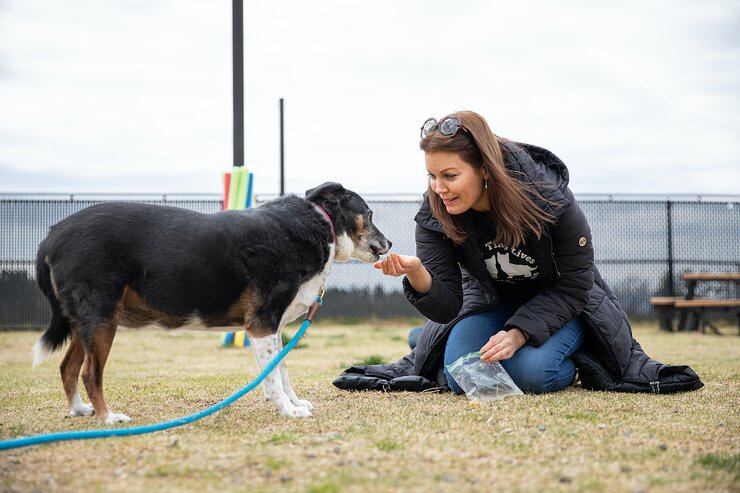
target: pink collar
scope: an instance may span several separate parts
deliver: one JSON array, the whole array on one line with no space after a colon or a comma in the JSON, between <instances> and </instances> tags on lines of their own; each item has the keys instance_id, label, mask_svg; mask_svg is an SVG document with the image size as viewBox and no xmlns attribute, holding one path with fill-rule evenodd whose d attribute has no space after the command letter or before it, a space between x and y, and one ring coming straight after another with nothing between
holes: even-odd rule
<instances>
[{"instance_id":1,"label":"pink collar","mask_svg":"<svg viewBox=\"0 0 740 493\"><path fill-rule=\"evenodd\" d=\"M329 223L330 226L333 234L335 245L337 242L337 237L335 229L333 223L331 219L323 207L319 205L314 203L314 205L325 217Z\"/></svg>"}]
</instances>

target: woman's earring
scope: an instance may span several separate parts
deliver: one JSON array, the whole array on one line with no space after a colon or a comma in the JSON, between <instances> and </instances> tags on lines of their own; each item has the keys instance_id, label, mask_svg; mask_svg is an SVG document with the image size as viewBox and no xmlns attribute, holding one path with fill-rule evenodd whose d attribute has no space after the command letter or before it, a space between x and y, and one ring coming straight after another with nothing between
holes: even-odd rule
<instances>
[{"instance_id":1,"label":"woman's earring","mask_svg":"<svg viewBox=\"0 0 740 493\"><path fill-rule=\"evenodd\" d=\"M488 180L486 179L484 179L484 189L488 189Z\"/></svg>"}]
</instances>

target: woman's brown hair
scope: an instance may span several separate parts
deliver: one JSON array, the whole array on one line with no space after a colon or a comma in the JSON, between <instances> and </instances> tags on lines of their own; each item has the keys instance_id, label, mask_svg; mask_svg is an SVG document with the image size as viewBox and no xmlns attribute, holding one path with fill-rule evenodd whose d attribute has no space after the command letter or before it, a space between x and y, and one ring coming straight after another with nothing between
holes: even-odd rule
<instances>
[{"instance_id":1,"label":"woman's brown hair","mask_svg":"<svg viewBox=\"0 0 740 493\"><path fill-rule=\"evenodd\" d=\"M530 183L517 179L505 166L500 142L504 140L493 134L483 116L471 111L463 111L447 115L459 119L462 127L453 136L447 136L436 130L427 134L420 142L420 148L427 153L437 151L454 152L465 162L478 169L484 168L487 186L484 190L487 195L491 218L496 224L495 242L516 248L523 243L528 231L540 239L542 223L550 223L554 221L553 217L538 206L532 198L540 196ZM445 234L457 244L462 243L470 236L462 219L448 213L440 198L429 185L428 194L432 213L442 226Z\"/></svg>"}]
</instances>

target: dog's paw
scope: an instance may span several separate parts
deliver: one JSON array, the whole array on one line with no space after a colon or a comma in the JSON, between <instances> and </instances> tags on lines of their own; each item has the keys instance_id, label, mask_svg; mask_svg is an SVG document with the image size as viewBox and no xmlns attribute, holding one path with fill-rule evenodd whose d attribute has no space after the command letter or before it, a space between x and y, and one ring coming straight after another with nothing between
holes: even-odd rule
<instances>
[{"instance_id":1,"label":"dog's paw","mask_svg":"<svg viewBox=\"0 0 740 493\"><path fill-rule=\"evenodd\" d=\"M94 414L94 410L93 406L89 404L80 403L73 406L70 411L69 416L73 417L84 416L90 416Z\"/></svg>"},{"instance_id":2,"label":"dog's paw","mask_svg":"<svg viewBox=\"0 0 740 493\"><path fill-rule=\"evenodd\" d=\"M292 406L285 409L281 409L281 414L288 417L297 418L302 418L311 417L312 415L311 411L305 407Z\"/></svg>"},{"instance_id":3,"label":"dog's paw","mask_svg":"<svg viewBox=\"0 0 740 493\"><path fill-rule=\"evenodd\" d=\"M129 416L122 414L109 413L106 419L102 423L106 425L110 425L122 423L126 423L131 422L131 418Z\"/></svg>"},{"instance_id":4,"label":"dog's paw","mask_svg":"<svg viewBox=\"0 0 740 493\"><path fill-rule=\"evenodd\" d=\"M314 407L313 405L310 401L302 399L297 399L297 400L293 402L296 407L303 407L311 411L315 408Z\"/></svg>"}]
</instances>

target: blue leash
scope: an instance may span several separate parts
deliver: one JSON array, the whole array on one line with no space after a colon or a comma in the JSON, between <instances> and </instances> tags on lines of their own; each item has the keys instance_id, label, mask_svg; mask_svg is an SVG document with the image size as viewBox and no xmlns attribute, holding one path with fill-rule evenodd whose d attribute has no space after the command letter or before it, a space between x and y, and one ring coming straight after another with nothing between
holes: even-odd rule
<instances>
[{"instance_id":1,"label":"blue leash","mask_svg":"<svg viewBox=\"0 0 740 493\"><path fill-rule=\"evenodd\" d=\"M110 437L139 435L181 426L199 420L216 412L228 406L255 388L280 362L293 348L305 333L311 323L312 319L322 302L323 290L307 314L306 318L299 329L288 344L284 348L251 383L220 402L200 412L184 417L170 421L137 427L112 429L77 431L52 433L4 441L0 441L0 450L5 450L52 442L72 440L79 440Z\"/></svg>"}]
</instances>

